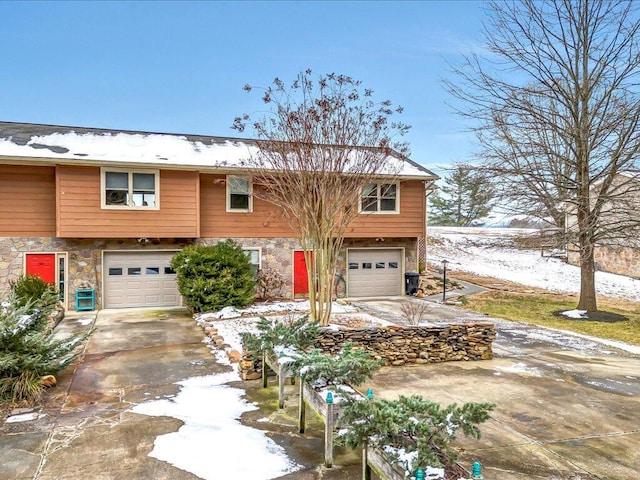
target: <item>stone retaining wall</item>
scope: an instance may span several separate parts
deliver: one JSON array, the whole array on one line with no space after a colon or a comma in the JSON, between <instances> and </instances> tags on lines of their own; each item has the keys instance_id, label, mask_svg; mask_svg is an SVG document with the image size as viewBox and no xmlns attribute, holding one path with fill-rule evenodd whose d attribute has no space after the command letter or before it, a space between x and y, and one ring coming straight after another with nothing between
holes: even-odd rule
<instances>
[{"instance_id":1,"label":"stone retaining wall","mask_svg":"<svg viewBox=\"0 0 640 480\"><path fill-rule=\"evenodd\" d=\"M368 351L374 358L383 359L388 366L400 366L412 364L436 363L450 361L488 360L493 358L492 344L496 336L495 326L491 323L480 322L476 323L453 324L433 326L396 326L356 329L322 329L314 348L336 355L344 344L350 342L355 346ZM239 372L244 380L260 378L261 360L257 360L246 354L242 356L241 362L238 358L239 354L234 351L237 356L234 360L239 362ZM215 328L207 332L218 347L224 348L224 339L218 337Z\"/></svg>"},{"instance_id":2,"label":"stone retaining wall","mask_svg":"<svg viewBox=\"0 0 640 480\"><path fill-rule=\"evenodd\" d=\"M490 323L468 323L464 324L452 324L441 326L392 326L380 328L371 328L348 330L323 329L314 347L331 354L337 354L343 345L348 342L369 352L373 357L385 360L387 365L397 366L416 363L432 363L462 360L484 360L493 358L492 343L496 336L495 327Z\"/></svg>"}]
</instances>

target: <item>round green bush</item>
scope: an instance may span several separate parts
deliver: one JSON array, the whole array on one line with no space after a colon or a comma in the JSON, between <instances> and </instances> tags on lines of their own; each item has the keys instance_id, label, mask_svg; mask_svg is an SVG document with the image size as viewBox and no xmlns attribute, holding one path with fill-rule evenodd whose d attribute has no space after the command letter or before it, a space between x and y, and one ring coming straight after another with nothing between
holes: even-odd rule
<instances>
[{"instance_id":1,"label":"round green bush","mask_svg":"<svg viewBox=\"0 0 640 480\"><path fill-rule=\"evenodd\" d=\"M254 302L255 284L252 268L249 260L239 244L229 239L212 246L194 245L185 247L172 258L171 267L177 272L177 281L179 290L190 306L197 312L219 310L227 306L244 307Z\"/></svg>"}]
</instances>

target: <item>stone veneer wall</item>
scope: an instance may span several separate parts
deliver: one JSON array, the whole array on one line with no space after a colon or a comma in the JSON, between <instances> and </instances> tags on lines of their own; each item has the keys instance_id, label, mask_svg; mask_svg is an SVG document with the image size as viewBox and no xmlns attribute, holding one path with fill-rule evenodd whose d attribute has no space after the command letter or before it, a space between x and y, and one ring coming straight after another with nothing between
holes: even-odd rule
<instances>
[{"instance_id":1,"label":"stone veneer wall","mask_svg":"<svg viewBox=\"0 0 640 480\"><path fill-rule=\"evenodd\" d=\"M603 271L636 278L640 278L640 249L625 247L596 247L595 252L596 270ZM579 265L579 251L574 248L569 248L568 253L568 263L575 265Z\"/></svg>"},{"instance_id":2,"label":"stone veneer wall","mask_svg":"<svg viewBox=\"0 0 640 480\"><path fill-rule=\"evenodd\" d=\"M359 329L321 329L320 335L314 346L326 353L337 354L345 343L350 342L356 347L368 351L374 358L384 360L387 366L400 366L414 364L436 363L452 361L488 360L493 358L492 344L496 337L495 327L492 323L479 322L475 323L453 324L431 326L403 326L374 327ZM238 370L243 380L257 379L261 377L261 359L256 359L246 353L241 356L237 351L229 351L229 356L232 363L239 362ZM207 334L219 349L227 346L214 327L203 325Z\"/></svg>"},{"instance_id":3,"label":"stone veneer wall","mask_svg":"<svg viewBox=\"0 0 640 480\"><path fill-rule=\"evenodd\" d=\"M22 238L0 237L0 299L8 293L8 280L16 279L23 274L25 253L67 253L67 305L69 309L75 309L75 290L83 288L94 288L96 292L96 307L102 307L102 250L145 250L180 249L192 242L187 239L153 239L150 243L141 245L134 239L67 239L52 237L34 237ZM300 248L299 240L291 238L234 238L238 243L247 248L261 248L262 268L272 268L281 274L285 283L282 294L285 298L290 297L293 287L292 251ZM372 239L345 239L345 248L378 247L405 247L405 270L410 271L417 269L417 239L387 239L383 242ZM228 237L197 239L198 244L212 245ZM346 249L339 258L338 270L342 273L346 274Z\"/></svg>"},{"instance_id":4,"label":"stone veneer wall","mask_svg":"<svg viewBox=\"0 0 640 480\"><path fill-rule=\"evenodd\" d=\"M154 240L150 243L142 245L134 239L66 239L51 237L39 237L17 238L1 237L0 242L0 299L9 292L8 281L17 278L24 273L24 253L67 253L67 291L68 309L75 310L75 290L83 288L93 288L96 292L96 307L101 308L102 274L102 251L107 250L126 250L133 251L182 249L189 241L170 239Z\"/></svg>"},{"instance_id":5,"label":"stone veneer wall","mask_svg":"<svg viewBox=\"0 0 640 480\"><path fill-rule=\"evenodd\" d=\"M398 366L417 363L433 363L463 360L485 360L493 358L492 343L495 339L496 333L494 325L490 323L474 323L452 324L432 326L394 326L344 330L322 329L314 347L331 354L337 354L345 343L350 343L369 352L374 358L383 359L387 365Z\"/></svg>"},{"instance_id":6,"label":"stone veneer wall","mask_svg":"<svg viewBox=\"0 0 640 480\"><path fill-rule=\"evenodd\" d=\"M262 269L273 269L282 275L284 282L281 295L285 298L290 297L293 290L293 251L302 249L299 242L296 238L232 238L244 248L261 248ZM352 248L375 247L384 248L405 247L405 271L415 271L418 265L417 256L417 239L394 239L390 238L383 241L376 241L376 239L345 239L344 247L338 260L338 272L346 276L346 248ZM198 244L212 245L228 237L210 238L196 240Z\"/></svg>"}]
</instances>

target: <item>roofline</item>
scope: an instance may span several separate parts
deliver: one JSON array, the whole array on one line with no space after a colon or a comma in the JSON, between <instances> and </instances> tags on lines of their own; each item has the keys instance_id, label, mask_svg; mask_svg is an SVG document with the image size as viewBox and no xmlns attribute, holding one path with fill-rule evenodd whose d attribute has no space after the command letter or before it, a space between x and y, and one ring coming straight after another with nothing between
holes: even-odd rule
<instances>
[{"instance_id":1,"label":"roofline","mask_svg":"<svg viewBox=\"0 0 640 480\"><path fill-rule=\"evenodd\" d=\"M0 126L4 124L9 125L33 127L56 128L89 132L117 134L121 133L137 135L156 135L178 137L185 137L190 140L207 138L211 140L235 142L248 144L258 146L262 142L267 142L271 141L267 139L246 138L187 133L178 133L151 131L89 127L26 122L0 121ZM425 177L436 180L441 178L429 170L400 152L390 148L390 155L407 163L425 173ZM373 146L350 146L354 148L373 149L382 148ZM324 146L333 146L340 147L340 145L320 144ZM7 157L0 155L2 159Z\"/></svg>"},{"instance_id":2,"label":"roofline","mask_svg":"<svg viewBox=\"0 0 640 480\"><path fill-rule=\"evenodd\" d=\"M9 124L19 126L46 127L53 128L60 128L72 130L80 130L115 134L120 133L151 135L162 135L182 137L202 137L214 139L252 143L257 143L259 139L237 137L219 136L205 134L166 132L141 130L119 129L111 128L93 127L40 123L24 122L6 121L0 120L0 125L5 124Z\"/></svg>"}]
</instances>

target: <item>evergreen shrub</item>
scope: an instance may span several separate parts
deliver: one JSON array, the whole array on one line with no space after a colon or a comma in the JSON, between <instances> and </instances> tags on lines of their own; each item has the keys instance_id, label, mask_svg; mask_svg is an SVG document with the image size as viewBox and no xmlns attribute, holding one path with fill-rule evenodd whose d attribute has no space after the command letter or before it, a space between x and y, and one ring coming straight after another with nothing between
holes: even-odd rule
<instances>
[{"instance_id":1,"label":"evergreen shrub","mask_svg":"<svg viewBox=\"0 0 640 480\"><path fill-rule=\"evenodd\" d=\"M32 275L26 275L10 281L10 288L13 298L12 302L15 307L20 307L29 305L28 311L40 308L53 309L59 301L59 296L57 291L53 285L47 283L39 277Z\"/></svg>"},{"instance_id":2,"label":"evergreen shrub","mask_svg":"<svg viewBox=\"0 0 640 480\"><path fill-rule=\"evenodd\" d=\"M454 404L443 407L418 395L412 396L401 396L396 400L371 399L365 400L349 398L342 411L341 422L344 426L338 437L338 443L354 448L367 443L370 447L381 448L391 461L399 464L405 469L407 476L415 474L418 468L448 466L453 466L458 454L451 444L460 430L467 436L479 439L481 434L478 425L488 420L495 405L488 403L467 403L461 406Z\"/></svg>"},{"instance_id":3,"label":"evergreen shrub","mask_svg":"<svg viewBox=\"0 0 640 480\"><path fill-rule=\"evenodd\" d=\"M219 310L228 306L240 308L253 303L255 292L255 283L250 261L237 243L229 239L212 246L194 245L185 247L172 258L171 267L176 271L178 287L180 292L195 312Z\"/></svg>"},{"instance_id":4,"label":"evergreen shrub","mask_svg":"<svg viewBox=\"0 0 640 480\"><path fill-rule=\"evenodd\" d=\"M42 299L29 299L25 305L20 305L24 298L18 300L13 297L0 308L0 400L8 400L13 403L28 402L38 399L45 387L41 377L55 374L71 363L77 356L76 348L86 339L87 335L77 335L64 338L55 338L50 331L48 317L58 300L53 291L56 301L52 302L50 297L51 292L46 290Z\"/></svg>"},{"instance_id":5,"label":"evergreen shrub","mask_svg":"<svg viewBox=\"0 0 640 480\"><path fill-rule=\"evenodd\" d=\"M258 333L242 332L241 337L245 351L255 354L265 351L273 351L277 347L291 347L301 352L313 345L319 333L318 322L309 322L309 316L305 315L297 319L292 317L282 319L261 317L257 325Z\"/></svg>"}]
</instances>

